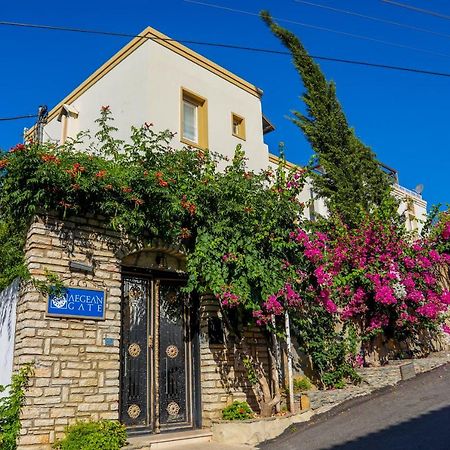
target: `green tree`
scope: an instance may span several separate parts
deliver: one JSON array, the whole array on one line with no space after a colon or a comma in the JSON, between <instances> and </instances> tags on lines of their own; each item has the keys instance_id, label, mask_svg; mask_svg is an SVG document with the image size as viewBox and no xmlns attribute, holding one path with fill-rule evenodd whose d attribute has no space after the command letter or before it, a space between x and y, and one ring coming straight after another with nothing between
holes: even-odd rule
<instances>
[{"instance_id":1,"label":"green tree","mask_svg":"<svg viewBox=\"0 0 450 450\"><path fill-rule=\"evenodd\" d=\"M292 53L294 65L302 79L306 92L301 96L306 105L306 114L295 111L292 120L303 132L310 143L314 152L314 164L321 167L320 173L312 172L313 182L317 194L325 199L328 208L332 214L337 213L345 223L351 226L357 226L362 216L373 211L374 208L381 206L391 215L395 215L395 202L390 194L390 179L383 171L374 153L358 139L354 131L349 125L342 107L337 98L335 83L327 81L319 66L313 60L301 42L294 34L275 23L267 11L261 11L261 17L273 33Z\"/></svg>"}]
</instances>

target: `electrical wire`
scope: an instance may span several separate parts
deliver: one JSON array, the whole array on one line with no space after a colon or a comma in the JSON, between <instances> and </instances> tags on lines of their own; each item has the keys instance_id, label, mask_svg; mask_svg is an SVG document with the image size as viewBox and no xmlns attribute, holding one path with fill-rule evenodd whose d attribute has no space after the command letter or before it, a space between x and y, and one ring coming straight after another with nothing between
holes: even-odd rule
<instances>
[{"instance_id":1,"label":"electrical wire","mask_svg":"<svg viewBox=\"0 0 450 450\"><path fill-rule=\"evenodd\" d=\"M450 16L437 12L430 10L425 9L402 3L394 1L388 0L380 0L384 3L410 10L424 14L436 17L447 20L450 20Z\"/></svg>"},{"instance_id":2,"label":"electrical wire","mask_svg":"<svg viewBox=\"0 0 450 450\"><path fill-rule=\"evenodd\" d=\"M76 32L94 34L99 34L109 36L116 36L132 38L138 38L156 41L161 40L195 45L199 45L245 51L290 56L291 52L271 49L243 46L230 44L218 43L190 40L177 40L170 38L150 37L124 33L120 33L95 30L83 29L54 26L1 21L0 26L13 26L42 29L50 30ZM450 73L446 72L434 71L411 67L374 63L366 61L339 58L317 55L309 55L315 59L330 62L335 62L383 69L401 71L443 77L450 77ZM31 116L23 116L23 118L32 117L38 117L35 115ZM6 118L3 120L13 120L16 118ZM253 15L255 13L248 13Z\"/></svg>"},{"instance_id":3,"label":"electrical wire","mask_svg":"<svg viewBox=\"0 0 450 450\"><path fill-rule=\"evenodd\" d=\"M31 115L27 115L8 117L0 117L0 121L9 121L26 119L31 118L35 118L38 116L35 114Z\"/></svg>"},{"instance_id":4,"label":"electrical wire","mask_svg":"<svg viewBox=\"0 0 450 450\"><path fill-rule=\"evenodd\" d=\"M293 0L297 3L306 5L339 13L361 18L378 22L399 27L410 30L429 34L437 36L446 38L450 38L450 34L442 33L418 27L400 22L390 20L378 17L371 16L353 11L337 8L326 5L319 4L303 0Z\"/></svg>"},{"instance_id":5,"label":"electrical wire","mask_svg":"<svg viewBox=\"0 0 450 450\"><path fill-rule=\"evenodd\" d=\"M367 36L348 32L315 25L283 18L273 17L274 20L281 22L293 24L312 29L322 31L353 38L390 46L414 51L441 57L450 58L450 55L434 51L411 46L375 38ZM196 0L182 0L185 2L202 6L219 9L231 12L260 17L258 13L251 12L210 3L208 3Z\"/></svg>"}]
</instances>

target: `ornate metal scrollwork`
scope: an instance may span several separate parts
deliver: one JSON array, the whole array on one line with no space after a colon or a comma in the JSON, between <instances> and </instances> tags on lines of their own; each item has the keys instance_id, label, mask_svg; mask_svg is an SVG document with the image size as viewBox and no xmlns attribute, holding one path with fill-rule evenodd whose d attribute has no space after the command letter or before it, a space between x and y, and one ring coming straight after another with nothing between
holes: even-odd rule
<instances>
[{"instance_id":1,"label":"ornate metal scrollwork","mask_svg":"<svg viewBox=\"0 0 450 450\"><path fill-rule=\"evenodd\" d=\"M134 357L134 358L139 356L141 352L141 347L136 343L131 343L128 348L128 352L130 355L130 356Z\"/></svg>"},{"instance_id":2,"label":"ornate metal scrollwork","mask_svg":"<svg viewBox=\"0 0 450 450\"><path fill-rule=\"evenodd\" d=\"M139 416L141 412L141 408L136 404L132 404L128 409L127 411L130 418L135 419Z\"/></svg>"},{"instance_id":3,"label":"ornate metal scrollwork","mask_svg":"<svg viewBox=\"0 0 450 450\"><path fill-rule=\"evenodd\" d=\"M166 349L166 353L169 358L173 359L177 357L179 352L178 348L174 345L169 345Z\"/></svg>"},{"instance_id":4,"label":"ornate metal scrollwork","mask_svg":"<svg viewBox=\"0 0 450 450\"><path fill-rule=\"evenodd\" d=\"M180 406L175 402L173 401L169 403L166 409L167 409L167 411L170 416L177 416L180 410Z\"/></svg>"}]
</instances>

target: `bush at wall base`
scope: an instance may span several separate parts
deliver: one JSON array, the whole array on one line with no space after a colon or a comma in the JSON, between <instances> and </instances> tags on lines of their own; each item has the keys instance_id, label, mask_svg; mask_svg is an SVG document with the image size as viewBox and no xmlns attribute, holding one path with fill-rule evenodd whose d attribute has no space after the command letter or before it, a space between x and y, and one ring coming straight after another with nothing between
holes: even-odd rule
<instances>
[{"instance_id":1,"label":"bush at wall base","mask_svg":"<svg viewBox=\"0 0 450 450\"><path fill-rule=\"evenodd\" d=\"M25 401L25 395L30 377L33 375L33 368L31 364L25 364L17 373L12 376L11 384L7 386L0 385L0 392L8 391L8 395L4 397L0 398L0 449L5 450L16 450L17 446L17 440L21 428L20 417L21 409Z\"/></svg>"},{"instance_id":2,"label":"bush at wall base","mask_svg":"<svg viewBox=\"0 0 450 450\"><path fill-rule=\"evenodd\" d=\"M117 422L104 420L92 421L78 422L67 427L66 432L66 436L61 440L55 443L54 448L60 450L120 450L126 443L127 438L125 426Z\"/></svg>"},{"instance_id":3,"label":"bush at wall base","mask_svg":"<svg viewBox=\"0 0 450 450\"><path fill-rule=\"evenodd\" d=\"M248 403L244 401L243 402L235 401L231 405L227 406L222 412L222 418L225 420L247 420L253 418L254 414Z\"/></svg>"}]
</instances>

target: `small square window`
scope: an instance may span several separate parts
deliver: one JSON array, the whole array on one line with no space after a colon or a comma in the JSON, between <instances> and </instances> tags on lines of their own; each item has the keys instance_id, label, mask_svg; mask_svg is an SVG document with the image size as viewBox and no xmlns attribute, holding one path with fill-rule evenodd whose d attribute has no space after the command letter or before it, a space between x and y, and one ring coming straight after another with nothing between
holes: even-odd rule
<instances>
[{"instance_id":1,"label":"small square window","mask_svg":"<svg viewBox=\"0 0 450 450\"><path fill-rule=\"evenodd\" d=\"M207 113L207 100L192 92L182 89L181 106L181 141L188 145L201 148L206 148L208 144Z\"/></svg>"},{"instance_id":2,"label":"small square window","mask_svg":"<svg viewBox=\"0 0 450 450\"><path fill-rule=\"evenodd\" d=\"M234 113L232 113L232 135L241 139L245 140L245 119L242 117Z\"/></svg>"}]
</instances>

